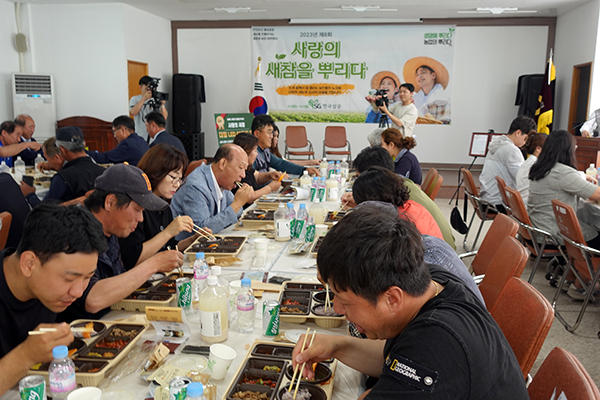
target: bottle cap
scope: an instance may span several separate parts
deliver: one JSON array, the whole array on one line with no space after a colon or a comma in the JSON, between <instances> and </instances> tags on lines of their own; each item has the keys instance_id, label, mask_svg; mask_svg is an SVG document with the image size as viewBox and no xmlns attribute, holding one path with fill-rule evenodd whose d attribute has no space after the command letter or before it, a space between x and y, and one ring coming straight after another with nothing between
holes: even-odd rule
<instances>
[{"instance_id":1,"label":"bottle cap","mask_svg":"<svg viewBox=\"0 0 600 400\"><path fill-rule=\"evenodd\" d=\"M241 286L244 287L250 287L251 285L251 279L249 278L245 278L241 280Z\"/></svg>"},{"instance_id":2,"label":"bottle cap","mask_svg":"<svg viewBox=\"0 0 600 400\"><path fill-rule=\"evenodd\" d=\"M196 259L204 259L205 257L205 256L204 252L197 252L196 255Z\"/></svg>"},{"instance_id":3,"label":"bottle cap","mask_svg":"<svg viewBox=\"0 0 600 400\"><path fill-rule=\"evenodd\" d=\"M299 207L301 209L305 209L306 207L305 203L301 203Z\"/></svg>"},{"instance_id":4,"label":"bottle cap","mask_svg":"<svg viewBox=\"0 0 600 400\"><path fill-rule=\"evenodd\" d=\"M288 202L287 205L288 208L292 208L293 210L294 206L292 202Z\"/></svg>"},{"instance_id":5,"label":"bottle cap","mask_svg":"<svg viewBox=\"0 0 600 400\"><path fill-rule=\"evenodd\" d=\"M278 209L279 208L285 208L285 204L283 203L279 203Z\"/></svg>"},{"instance_id":6,"label":"bottle cap","mask_svg":"<svg viewBox=\"0 0 600 400\"><path fill-rule=\"evenodd\" d=\"M209 286L213 286L217 285L218 281L218 280L217 276L211 275L207 278L207 283Z\"/></svg>"},{"instance_id":7,"label":"bottle cap","mask_svg":"<svg viewBox=\"0 0 600 400\"><path fill-rule=\"evenodd\" d=\"M64 358L68 356L68 347L64 345L61 345L54 347L52 352L54 360L55 359L59 359Z\"/></svg>"},{"instance_id":8,"label":"bottle cap","mask_svg":"<svg viewBox=\"0 0 600 400\"><path fill-rule=\"evenodd\" d=\"M21 161L21 157L19 155L17 158L17 161Z\"/></svg>"},{"instance_id":9,"label":"bottle cap","mask_svg":"<svg viewBox=\"0 0 600 400\"><path fill-rule=\"evenodd\" d=\"M203 387L202 383L198 382L191 382L187 387L187 397L198 397L203 395Z\"/></svg>"},{"instance_id":10,"label":"bottle cap","mask_svg":"<svg viewBox=\"0 0 600 400\"><path fill-rule=\"evenodd\" d=\"M319 198L315 196L315 200L314 198L313 203L319 203L320 201L320 199Z\"/></svg>"},{"instance_id":11,"label":"bottle cap","mask_svg":"<svg viewBox=\"0 0 600 400\"><path fill-rule=\"evenodd\" d=\"M308 171L304 170L303 173L303 175L308 175Z\"/></svg>"},{"instance_id":12,"label":"bottle cap","mask_svg":"<svg viewBox=\"0 0 600 400\"><path fill-rule=\"evenodd\" d=\"M210 268L210 274L214 276L218 276L221 275L222 269L221 271L221 266L216 265Z\"/></svg>"},{"instance_id":13,"label":"bottle cap","mask_svg":"<svg viewBox=\"0 0 600 400\"><path fill-rule=\"evenodd\" d=\"M322 181L325 181L327 179L324 177L320 177L321 182Z\"/></svg>"}]
</instances>

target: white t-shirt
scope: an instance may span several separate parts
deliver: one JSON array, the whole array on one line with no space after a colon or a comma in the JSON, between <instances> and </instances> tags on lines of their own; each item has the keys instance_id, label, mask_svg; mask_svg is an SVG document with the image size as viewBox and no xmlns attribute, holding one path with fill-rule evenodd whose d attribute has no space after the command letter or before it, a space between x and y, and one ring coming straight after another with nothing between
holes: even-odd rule
<instances>
[{"instance_id":1,"label":"white t-shirt","mask_svg":"<svg viewBox=\"0 0 600 400\"><path fill-rule=\"evenodd\" d=\"M402 102L398 102L390 105L389 110L392 115L401 120L403 125L401 128L392 122L393 127L397 129L406 137L412 137L414 129L418 115L418 111L415 105L411 103L405 106Z\"/></svg>"}]
</instances>

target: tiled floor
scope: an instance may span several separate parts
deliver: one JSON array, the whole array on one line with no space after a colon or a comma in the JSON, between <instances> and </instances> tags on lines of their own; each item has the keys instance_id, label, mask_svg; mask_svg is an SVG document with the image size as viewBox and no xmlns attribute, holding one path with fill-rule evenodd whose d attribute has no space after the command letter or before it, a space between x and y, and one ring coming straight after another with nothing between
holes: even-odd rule
<instances>
[{"instance_id":1,"label":"tiled floor","mask_svg":"<svg viewBox=\"0 0 600 400\"><path fill-rule=\"evenodd\" d=\"M597 384L600 385L600 340L598 335L600 330L600 299L594 303L589 304L582 321L577 330L573 333L568 332L563 326L559 320L555 318L554 322L531 372L533 376L549 352L555 347L561 347L573 353L581 362ZM574 322L582 303L574 300L562 293L557 302L557 309L570 323ZM533 286L538 289L550 302L556 292L556 288L550 286L545 277L546 263L541 263L532 282ZM454 204L449 205L449 199L436 198L435 202L440 208L448 220ZM464 236L454 232L456 240L458 253L466 252L462 246ZM531 258L522 276L523 279L528 279L531 271L532 260ZM492 222L485 222L479 243L489 227ZM475 234L470 234L468 245L472 243ZM462 214L462 201L459 201L459 208ZM473 208L469 208L469 219ZM481 222L476 218L474 225Z\"/></svg>"}]
</instances>

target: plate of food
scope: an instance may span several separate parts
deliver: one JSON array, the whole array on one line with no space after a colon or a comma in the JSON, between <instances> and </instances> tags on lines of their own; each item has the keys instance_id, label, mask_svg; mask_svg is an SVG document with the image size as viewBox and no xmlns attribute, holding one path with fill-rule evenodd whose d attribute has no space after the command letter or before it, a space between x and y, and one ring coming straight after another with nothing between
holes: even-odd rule
<instances>
[{"instance_id":1,"label":"plate of food","mask_svg":"<svg viewBox=\"0 0 600 400\"><path fill-rule=\"evenodd\" d=\"M177 356L166 361L166 364L176 367L188 370L202 373L206 368L208 364L208 361L206 357L199 355L188 354L184 355Z\"/></svg>"}]
</instances>

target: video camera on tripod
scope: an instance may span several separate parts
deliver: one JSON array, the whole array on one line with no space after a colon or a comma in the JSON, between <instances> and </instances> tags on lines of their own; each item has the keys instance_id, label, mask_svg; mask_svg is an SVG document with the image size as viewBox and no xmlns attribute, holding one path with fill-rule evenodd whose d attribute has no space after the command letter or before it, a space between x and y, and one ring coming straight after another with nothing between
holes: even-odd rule
<instances>
[{"instance_id":1,"label":"video camera on tripod","mask_svg":"<svg viewBox=\"0 0 600 400\"><path fill-rule=\"evenodd\" d=\"M388 89L382 89L376 90L374 89L370 91L369 92L370 95L375 97L377 96L381 96L381 98L377 98L374 104L378 107L382 106L384 103L388 108L389 106L389 100L387 96L388 92Z\"/></svg>"},{"instance_id":2,"label":"video camera on tripod","mask_svg":"<svg viewBox=\"0 0 600 400\"><path fill-rule=\"evenodd\" d=\"M151 81L147 84L148 86L148 90L150 90L153 96L149 99L147 104L151 107L153 111L159 111L162 102L167 101L169 97L169 93L159 92L157 89L161 78L154 78L150 77Z\"/></svg>"}]
</instances>

